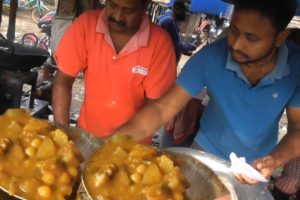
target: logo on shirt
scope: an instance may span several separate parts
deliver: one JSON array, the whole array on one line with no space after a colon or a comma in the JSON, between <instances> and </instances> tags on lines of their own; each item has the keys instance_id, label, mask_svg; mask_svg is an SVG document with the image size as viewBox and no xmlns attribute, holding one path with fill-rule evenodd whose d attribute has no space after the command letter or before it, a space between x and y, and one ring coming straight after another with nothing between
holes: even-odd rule
<instances>
[{"instance_id":1,"label":"logo on shirt","mask_svg":"<svg viewBox=\"0 0 300 200\"><path fill-rule=\"evenodd\" d=\"M274 94L272 95L274 99L277 99L279 96L279 94L275 92L276 93L272 93Z\"/></svg>"},{"instance_id":2,"label":"logo on shirt","mask_svg":"<svg viewBox=\"0 0 300 200\"><path fill-rule=\"evenodd\" d=\"M132 73L139 74L144 76L148 75L148 69L144 67L140 66L134 66L132 69Z\"/></svg>"}]
</instances>

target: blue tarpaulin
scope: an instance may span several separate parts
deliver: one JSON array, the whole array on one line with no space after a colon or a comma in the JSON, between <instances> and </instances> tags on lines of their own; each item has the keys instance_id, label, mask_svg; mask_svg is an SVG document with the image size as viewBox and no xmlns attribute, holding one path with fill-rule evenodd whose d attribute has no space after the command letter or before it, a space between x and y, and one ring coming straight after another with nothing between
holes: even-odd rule
<instances>
[{"instance_id":1,"label":"blue tarpaulin","mask_svg":"<svg viewBox=\"0 0 300 200\"><path fill-rule=\"evenodd\" d=\"M298 4L297 8L298 8L296 12L296 15L299 16L300 16L300 0L297 0Z\"/></svg>"},{"instance_id":2,"label":"blue tarpaulin","mask_svg":"<svg viewBox=\"0 0 300 200\"><path fill-rule=\"evenodd\" d=\"M212 14L213 15L226 16L231 9L232 11L232 7L231 5L226 3L221 0L192 0L191 2L191 6L190 10L191 12L200 13ZM298 8L296 14L298 16L300 16L300 0L297 0L298 4ZM169 5L172 7L174 0L171 0Z\"/></svg>"},{"instance_id":3,"label":"blue tarpaulin","mask_svg":"<svg viewBox=\"0 0 300 200\"><path fill-rule=\"evenodd\" d=\"M191 3L190 7L190 11L196 13L203 13L221 16L225 16L228 11L229 10L230 10L231 5L224 2L220 0L192 0ZM170 5L172 6L174 1L175 0L171 0Z\"/></svg>"}]
</instances>

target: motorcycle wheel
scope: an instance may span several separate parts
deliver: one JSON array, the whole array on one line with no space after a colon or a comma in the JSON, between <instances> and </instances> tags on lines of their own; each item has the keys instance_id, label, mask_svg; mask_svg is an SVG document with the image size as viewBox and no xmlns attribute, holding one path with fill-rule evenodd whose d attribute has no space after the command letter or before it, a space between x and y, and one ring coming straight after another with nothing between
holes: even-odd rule
<instances>
[{"instance_id":1,"label":"motorcycle wheel","mask_svg":"<svg viewBox=\"0 0 300 200\"><path fill-rule=\"evenodd\" d=\"M21 39L21 42L23 45L35 47L37 46L39 38L38 40L38 37L33 33L27 33L23 35Z\"/></svg>"},{"instance_id":2,"label":"motorcycle wheel","mask_svg":"<svg viewBox=\"0 0 300 200\"><path fill-rule=\"evenodd\" d=\"M49 9L47 7L43 6L41 9L41 15L39 12L37 6L34 6L32 9L31 13L32 15L32 20L36 23L38 23L39 19L47 13L49 12Z\"/></svg>"}]
</instances>

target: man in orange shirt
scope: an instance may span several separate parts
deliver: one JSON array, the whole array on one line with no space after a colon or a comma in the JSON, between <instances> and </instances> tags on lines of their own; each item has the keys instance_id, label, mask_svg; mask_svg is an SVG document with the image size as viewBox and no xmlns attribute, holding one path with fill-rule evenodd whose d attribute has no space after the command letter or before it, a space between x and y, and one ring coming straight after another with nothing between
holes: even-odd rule
<instances>
[{"instance_id":1,"label":"man in orange shirt","mask_svg":"<svg viewBox=\"0 0 300 200\"><path fill-rule=\"evenodd\" d=\"M175 81L176 75L176 63L174 47L167 33L157 26L149 21L145 13L146 8L149 0L106 0L105 10L100 10L88 11L84 13L71 25L62 38L55 54L55 58L59 69L54 82L53 93L53 106L54 120L58 123L69 124L69 114L71 99L72 86L75 78L80 71L84 72L85 92L85 98L80 113L78 126L87 130L96 136L101 137L108 137L117 128L126 122L146 103L150 100L159 98L169 87Z\"/></svg>"}]
</instances>

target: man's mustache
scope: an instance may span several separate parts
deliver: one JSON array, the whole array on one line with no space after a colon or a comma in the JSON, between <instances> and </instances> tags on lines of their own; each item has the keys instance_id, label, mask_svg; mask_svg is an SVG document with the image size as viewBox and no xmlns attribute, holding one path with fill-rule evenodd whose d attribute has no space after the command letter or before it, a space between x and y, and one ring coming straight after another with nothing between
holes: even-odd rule
<instances>
[{"instance_id":1,"label":"man's mustache","mask_svg":"<svg viewBox=\"0 0 300 200\"><path fill-rule=\"evenodd\" d=\"M111 23L112 22L122 27L125 27L126 26L126 22L122 20L118 21L114 18L111 16L110 15L108 19Z\"/></svg>"},{"instance_id":2,"label":"man's mustache","mask_svg":"<svg viewBox=\"0 0 300 200\"><path fill-rule=\"evenodd\" d=\"M239 54L247 58L248 58L248 55L241 51L237 50L235 50L231 47L229 47L229 48L231 52Z\"/></svg>"}]
</instances>

